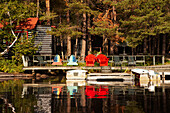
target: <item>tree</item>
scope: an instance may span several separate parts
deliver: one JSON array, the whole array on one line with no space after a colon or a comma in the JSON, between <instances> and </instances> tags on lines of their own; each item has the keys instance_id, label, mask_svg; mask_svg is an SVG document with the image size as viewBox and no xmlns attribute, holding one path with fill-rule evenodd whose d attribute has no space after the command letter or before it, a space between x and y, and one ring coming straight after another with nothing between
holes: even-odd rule
<instances>
[{"instance_id":1,"label":"tree","mask_svg":"<svg viewBox=\"0 0 170 113\"><path fill-rule=\"evenodd\" d=\"M170 29L169 24L169 18L168 20L169 14L169 7L168 7L170 4L168 0L147 0L149 1L143 0L125 0L120 2L116 5L116 9L117 9L120 26L120 30L124 35L122 36L126 37L126 41L127 40L130 47L134 48L143 43L144 40L144 42L145 47L144 48L144 52L146 52L146 39L150 38L148 39L151 41L152 39L155 40L155 38L160 36L162 33L165 37L167 32L168 34ZM152 49L151 43L150 43L149 47L151 53L151 47Z\"/></svg>"},{"instance_id":2,"label":"tree","mask_svg":"<svg viewBox=\"0 0 170 113\"><path fill-rule=\"evenodd\" d=\"M93 26L94 27L90 28L90 33L94 35L98 35L103 37L103 42L102 46L103 48L103 52L108 55L108 40L111 40L116 42L120 39L123 39L119 36L120 34L118 32L118 24L115 23L114 21L115 21L113 17L112 16L114 11L113 7L115 3L116 2L114 2L110 0L102 0L101 7L99 15L96 17L94 17L93 22Z\"/></svg>"},{"instance_id":3,"label":"tree","mask_svg":"<svg viewBox=\"0 0 170 113\"><path fill-rule=\"evenodd\" d=\"M22 21L27 18L35 14L36 10L35 5L34 3L30 3L29 5L25 5L24 2L12 1L8 1L10 2L2 2L0 5L0 12L1 10L0 17L0 22L3 26L1 31L0 29L1 40L5 40L9 42L11 42L11 44L5 48L4 47L1 49L5 49L4 51L0 53L2 55L3 55L8 52L11 47L15 44L18 39L18 36L20 35L16 35L14 30L16 27L16 26L20 24L20 21Z\"/></svg>"},{"instance_id":4,"label":"tree","mask_svg":"<svg viewBox=\"0 0 170 113\"><path fill-rule=\"evenodd\" d=\"M88 5L80 0L71 0L68 2L67 0L65 3L66 8L62 7L66 10L63 10L60 17L62 17L61 22L62 20L62 24L58 24L56 29L52 29L54 30L52 32L50 32L56 36L62 35L62 40L66 39L67 41L67 56L71 55L71 41L72 39L76 39L76 44L74 50L75 48L75 55L77 55L76 50L77 52L77 43L79 38L82 38L82 42L85 42L85 43L82 44L81 56L85 56L86 49L86 31L87 27L86 20L86 13L92 14L96 11L92 11Z\"/></svg>"}]
</instances>

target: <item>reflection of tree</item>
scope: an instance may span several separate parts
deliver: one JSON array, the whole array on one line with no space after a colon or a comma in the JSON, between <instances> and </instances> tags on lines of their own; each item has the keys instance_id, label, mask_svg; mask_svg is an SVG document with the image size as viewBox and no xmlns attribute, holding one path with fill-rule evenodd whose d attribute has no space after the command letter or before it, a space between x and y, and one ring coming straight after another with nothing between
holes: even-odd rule
<instances>
[{"instance_id":1,"label":"reflection of tree","mask_svg":"<svg viewBox=\"0 0 170 113\"><path fill-rule=\"evenodd\" d=\"M33 113L34 111L34 105L36 105L36 100L34 95L26 95L26 97L22 98L21 99L22 89L23 87L22 86L24 82L23 80L8 80L10 81L5 81L0 83L0 92L1 94L5 93L7 95L1 95L8 98L5 98L12 104L15 109L16 112L19 113L27 112L28 113Z\"/></svg>"},{"instance_id":2,"label":"reflection of tree","mask_svg":"<svg viewBox=\"0 0 170 113\"><path fill-rule=\"evenodd\" d=\"M137 102L135 101L129 101L127 106L125 108L125 113L144 113L144 112L141 106L137 105Z\"/></svg>"}]
</instances>

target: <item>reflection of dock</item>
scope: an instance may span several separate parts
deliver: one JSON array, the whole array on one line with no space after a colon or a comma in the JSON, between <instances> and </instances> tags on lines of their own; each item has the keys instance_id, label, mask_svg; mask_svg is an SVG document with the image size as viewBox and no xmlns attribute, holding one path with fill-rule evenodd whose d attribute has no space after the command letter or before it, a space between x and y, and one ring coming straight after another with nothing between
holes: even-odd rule
<instances>
[{"instance_id":1,"label":"reflection of dock","mask_svg":"<svg viewBox=\"0 0 170 113\"><path fill-rule=\"evenodd\" d=\"M123 80L128 81L133 80L133 76L131 74L125 73L91 73L87 75L87 80L110 80L108 79L113 80L115 79L116 80Z\"/></svg>"},{"instance_id":2,"label":"reflection of dock","mask_svg":"<svg viewBox=\"0 0 170 113\"><path fill-rule=\"evenodd\" d=\"M99 81L87 81L87 84L90 85L101 85L114 86L130 86L134 85L134 81L125 81L121 82L120 80L120 82L118 81L112 82L111 80L110 82L106 81L103 82Z\"/></svg>"}]
</instances>

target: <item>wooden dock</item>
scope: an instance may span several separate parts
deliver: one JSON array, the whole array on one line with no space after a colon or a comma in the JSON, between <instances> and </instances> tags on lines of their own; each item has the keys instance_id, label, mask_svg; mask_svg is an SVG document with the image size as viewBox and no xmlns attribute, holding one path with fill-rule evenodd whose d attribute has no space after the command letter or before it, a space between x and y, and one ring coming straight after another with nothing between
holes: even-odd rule
<instances>
[{"instance_id":1,"label":"wooden dock","mask_svg":"<svg viewBox=\"0 0 170 113\"><path fill-rule=\"evenodd\" d=\"M34 66L30 67L24 67L23 70L33 70L31 71L38 70L69 70L82 69L88 70L91 69L99 70L102 68L100 66L96 67L90 67L82 66L84 67L80 66ZM114 67L111 68L114 69Z\"/></svg>"},{"instance_id":2,"label":"wooden dock","mask_svg":"<svg viewBox=\"0 0 170 113\"><path fill-rule=\"evenodd\" d=\"M35 72L33 71L38 70L46 70L50 71L55 70L72 70L77 69L92 70L90 69L97 70L101 70L101 67L99 66L90 67L84 66L32 66L28 67L24 67L23 70L27 70ZM160 72L170 72L170 65L159 65L155 66L115 66L113 67L112 65L111 70L122 70L120 69L127 70L127 69L130 70L136 68L143 69L147 69L154 70Z\"/></svg>"},{"instance_id":3,"label":"wooden dock","mask_svg":"<svg viewBox=\"0 0 170 113\"><path fill-rule=\"evenodd\" d=\"M125 73L89 73L91 74L87 74L87 80L110 80L108 79L113 80L117 80L128 81L132 81L133 80L133 76L131 74Z\"/></svg>"},{"instance_id":4,"label":"wooden dock","mask_svg":"<svg viewBox=\"0 0 170 113\"><path fill-rule=\"evenodd\" d=\"M48 87L61 86L66 86L66 84L37 84L33 83L35 84L23 84L24 87Z\"/></svg>"}]
</instances>

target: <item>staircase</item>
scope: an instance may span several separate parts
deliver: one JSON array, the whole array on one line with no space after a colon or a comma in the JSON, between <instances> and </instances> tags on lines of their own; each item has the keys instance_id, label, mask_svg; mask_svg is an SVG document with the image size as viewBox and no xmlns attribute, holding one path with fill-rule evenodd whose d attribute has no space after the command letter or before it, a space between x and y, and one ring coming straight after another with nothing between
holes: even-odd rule
<instances>
[{"instance_id":1,"label":"staircase","mask_svg":"<svg viewBox=\"0 0 170 113\"><path fill-rule=\"evenodd\" d=\"M51 27L49 26L47 26L37 25L36 30L35 45L40 44L39 48L37 52L38 53L42 55L51 55L52 53L52 35L47 34L47 30L51 31Z\"/></svg>"}]
</instances>

